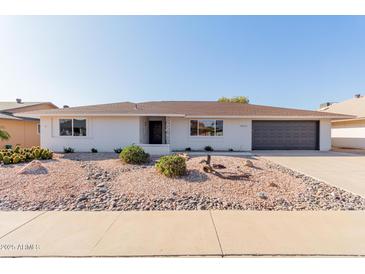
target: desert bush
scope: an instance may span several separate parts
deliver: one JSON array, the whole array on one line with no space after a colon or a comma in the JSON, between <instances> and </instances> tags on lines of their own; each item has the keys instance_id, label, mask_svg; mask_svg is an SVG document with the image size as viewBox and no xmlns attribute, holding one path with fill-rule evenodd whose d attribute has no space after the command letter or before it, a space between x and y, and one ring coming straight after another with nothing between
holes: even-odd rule
<instances>
[{"instance_id":1,"label":"desert bush","mask_svg":"<svg viewBox=\"0 0 365 274\"><path fill-rule=\"evenodd\" d=\"M133 164L141 164L145 163L149 161L149 154L144 151L142 147L136 145L132 145L124 148L119 155L120 158L123 162Z\"/></svg>"},{"instance_id":2,"label":"desert bush","mask_svg":"<svg viewBox=\"0 0 365 274\"><path fill-rule=\"evenodd\" d=\"M12 163L12 159L8 156L4 156L3 161L4 164L7 165Z\"/></svg>"},{"instance_id":3,"label":"desert bush","mask_svg":"<svg viewBox=\"0 0 365 274\"><path fill-rule=\"evenodd\" d=\"M21 160L18 154L13 154L12 161L13 164L17 164L17 163L21 162Z\"/></svg>"},{"instance_id":4,"label":"desert bush","mask_svg":"<svg viewBox=\"0 0 365 274\"><path fill-rule=\"evenodd\" d=\"M95 148L92 148L91 151L93 153L97 153L99 151Z\"/></svg>"},{"instance_id":5,"label":"desert bush","mask_svg":"<svg viewBox=\"0 0 365 274\"><path fill-rule=\"evenodd\" d=\"M114 151L115 153L120 154L121 153L123 149L120 147L119 148L115 148Z\"/></svg>"},{"instance_id":6,"label":"desert bush","mask_svg":"<svg viewBox=\"0 0 365 274\"><path fill-rule=\"evenodd\" d=\"M207 145L209 146L205 146L204 149L206 151L213 151L214 150L211 146Z\"/></svg>"},{"instance_id":7,"label":"desert bush","mask_svg":"<svg viewBox=\"0 0 365 274\"><path fill-rule=\"evenodd\" d=\"M48 149L41 149L40 152L40 158L44 160L48 159L52 159L53 157L53 152Z\"/></svg>"},{"instance_id":8,"label":"desert bush","mask_svg":"<svg viewBox=\"0 0 365 274\"><path fill-rule=\"evenodd\" d=\"M186 172L186 159L178 155L169 155L167 156L162 156L157 162L155 166L158 171L168 177L175 177L182 176L187 173Z\"/></svg>"},{"instance_id":9,"label":"desert bush","mask_svg":"<svg viewBox=\"0 0 365 274\"><path fill-rule=\"evenodd\" d=\"M74 149L70 147L64 147L64 153L74 153Z\"/></svg>"},{"instance_id":10,"label":"desert bush","mask_svg":"<svg viewBox=\"0 0 365 274\"><path fill-rule=\"evenodd\" d=\"M33 152L34 157L35 159L39 159L41 156L41 150L39 149L35 149Z\"/></svg>"},{"instance_id":11,"label":"desert bush","mask_svg":"<svg viewBox=\"0 0 365 274\"><path fill-rule=\"evenodd\" d=\"M0 150L0 162L2 162L5 164L15 164L23 162L28 162L34 159L41 159L43 160L48 159L52 159L53 157L53 153L51 150L43 148L38 147L26 148L22 148L18 146L13 149L15 150L9 149L4 149Z\"/></svg>"},{"instance_id":12,"label":"desert bush","mask_svg":"<svg viewBox=\"0 0 365 274\"><path fill-rule=\"evenodd\" d=\"M15 145L14 152L15 153L20 153L20 149L21 149L19 145L17 145L16 147Z\"/></svg>"}]
</instances>

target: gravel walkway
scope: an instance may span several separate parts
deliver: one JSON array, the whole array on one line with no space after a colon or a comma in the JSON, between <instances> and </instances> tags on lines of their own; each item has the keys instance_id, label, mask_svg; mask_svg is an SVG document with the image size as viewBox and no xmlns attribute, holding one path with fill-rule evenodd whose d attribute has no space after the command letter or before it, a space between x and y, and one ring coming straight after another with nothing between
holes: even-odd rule
<instances>
[{"instance_id":1,"label":"gravel walkway","mask_svg":"<svg viewBox=\"0 0 365 274\"><path fill-rule=\"evenodd\" d=\"M253 169L244 165L245 157L212 156L212 164L225 165L224 169L217 169L218 175L203 172L201 162L206 157L194 157L187 161L188 174L180 178L168 178L158 173L154 167L154 158L149 164L138 166L123 164L114 153L76 153L63 155L58 153L54 160L42 161L42 165L47 169L48 174L16 174L25 164L6 166L0 166L0 210L181 210L214 209L267 210L361 210L365 209L365 200L361 197L331 186L268 161L260 158L250 158L254 165Z\"/></svg>"}]
</instances>

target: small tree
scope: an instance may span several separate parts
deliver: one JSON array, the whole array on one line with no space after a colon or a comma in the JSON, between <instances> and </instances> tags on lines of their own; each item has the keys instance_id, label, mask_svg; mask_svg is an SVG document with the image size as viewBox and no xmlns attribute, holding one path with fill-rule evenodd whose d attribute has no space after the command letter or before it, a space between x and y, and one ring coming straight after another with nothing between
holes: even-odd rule
<instances>
[{"instance_id":1,"label":"small tree","mask_svg":"<svg viewBox=\"0 0 365 274\"><path fill-rule=\"evenodd\" d=\"M10 134L6 131L4 129L0 128L0 140L8 140L10 138Z\"/></svg>"},{"instance_id":2,"label":"small tree","mask_svg":"<svg viewBox=\"0 0 365 274\"><path fill-rule=\"evenodd\" d=\"M225 102L240 103L245 104L249 103L249 99L245 96L235 96L230 98L226 97L222 97L218 99L218 102Z\"/></svg>"}]
</instances>

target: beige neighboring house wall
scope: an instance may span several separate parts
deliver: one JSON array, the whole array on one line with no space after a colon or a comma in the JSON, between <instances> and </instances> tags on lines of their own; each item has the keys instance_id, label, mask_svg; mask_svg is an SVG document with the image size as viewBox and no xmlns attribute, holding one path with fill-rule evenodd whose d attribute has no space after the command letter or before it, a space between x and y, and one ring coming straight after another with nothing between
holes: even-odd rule
<instances>
[{"instance_id":1,"label":"beige neighboring house wall","mask_svg":"<svg viewBox=\"0 0 365 274\"><path fill-rule=\"evenodd\" d=\"M5 130L10 134L10 139L6 140L0 141L0 146L1 148L8 144L13 146L18 145L25 147L37 146L40 145L40 135L38 132L39 119L26 117L28 118L21 117L23 112L27 112L41 110L53 109L58 108L51 103L46 103L40 103L28 106L18 106L0 111L0 113L5 113L8 115L3 115L0 117L4 117L8 116L8 118L0 118L0 127Z\"/></svg>"},{"instance_id":2,"label":"beige neighboring house wall","mask_svg":"<svg viewBox=\"0 0 365 274\"><path fill-rule=\"evenodd\" d=\"M37 125L40 123L37 120L33 121L20 120L0 119L0 123L1 127L5 129L11 136L9 140L0 141L0 147L4 147L6 144L10 144L14 146L18 144L25 147L28 147L40 145L40 136L37 131Z\"/></svg>"},{"instance_id":3,"label":"beige neighboring house wall","mask_svg":"<svg viewBox=\"0 0 365 274\"><path fill-rule=\"evenodd\" d=\"M335 103L331 105L321 109L321 111L344 114L357 116L353 119L332 121L331 135L332 141L332 146L342 148L365 149L365 96L358 96L340 103Z\"/></svg>"}]
</instances>

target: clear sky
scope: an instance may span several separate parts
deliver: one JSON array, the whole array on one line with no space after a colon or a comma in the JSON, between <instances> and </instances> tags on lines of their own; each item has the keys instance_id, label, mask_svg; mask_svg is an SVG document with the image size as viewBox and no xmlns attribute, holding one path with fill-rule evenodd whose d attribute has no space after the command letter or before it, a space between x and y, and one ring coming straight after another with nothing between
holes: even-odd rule
<instances>
[{"instance_id":1,"label":"clear sky","mask_svg":"<svg viewBox=\"0 0 365 274\"><path fill-rule=\"evenodd\" d=\"M314 109L323 101L340 101L351 97L356 93L365 93L365 17L352 17L261 16L73 16L40 16L28 17L2 16L0 20L0 100L14 100L19 97L26 101L51 101L60 106L67 104L71 106L124 101L175 100L215 100L221 96L245 95L255 104Z\"/></svg>"}]
</instances>

